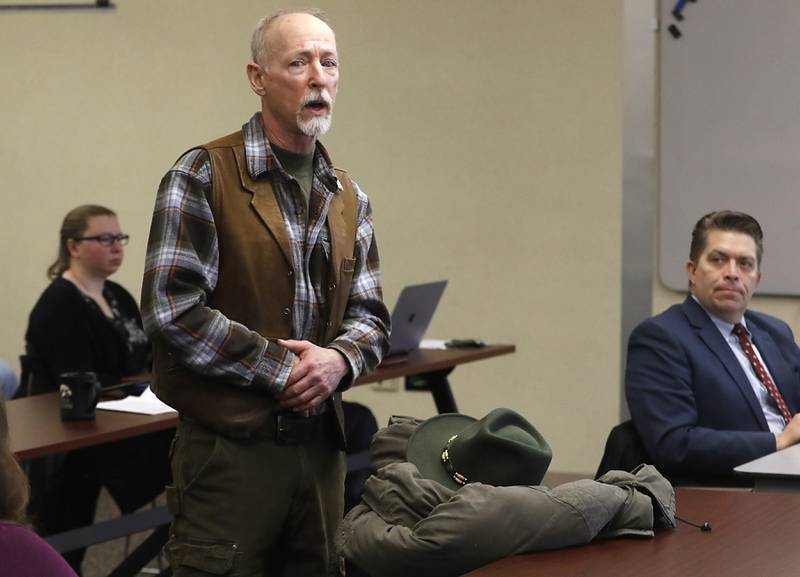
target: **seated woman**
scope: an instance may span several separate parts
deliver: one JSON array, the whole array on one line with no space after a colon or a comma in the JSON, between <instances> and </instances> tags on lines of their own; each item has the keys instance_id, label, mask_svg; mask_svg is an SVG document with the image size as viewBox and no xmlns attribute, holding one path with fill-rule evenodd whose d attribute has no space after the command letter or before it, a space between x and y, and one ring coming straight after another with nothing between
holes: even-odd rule
<instances>
[{"instance_id":1,"label":"seated woman","mask_svg":"<svg viewBox=\"0 0 800 577\"><path fill-rule=\"evenodd\" d=\"M37 359L32 390L37 393L58 390L59 374L75 371L94 371L104 386L116 384L126 378L150 372L150 346L142 328L141 316L133 297L121 286L107 279L123 264L123 246L128 242L128 235L123 234L114 211L101 206L85 204L67 213L61 228L58 259L47 271L52 280L32 310L26 335L28 353ZM173 431L165 431L67 453L51 480L53 486L43 489L44 501L40 513L41 528L49 534L92 523L101 486L106 486L123 513L139 508L161 492L169 478L168 450ZM78 573L85 550L79 550L64 555Z\"/></svg>"},{"instance_id":2,"label":"seated woman","mask_svg":"<svg viewBox=\"0 0 800 577\"><path fill-rule=\"evenodd\" d=\"M26 476L10 451L8 424L4 400L0 399L0 557L3 567L3 574L18 577L37 577L45 575L52 577L76 577L75 573L54 549L32 531L24 524L25 510L29 494Z\"/></svg>"},{"instance_id":3,"label":"seated woman","mask_svg":"<svg viewBox=\"0 0 800 577\"><path fill-rule=\"evenodd\" d=\"M61 229L58 257L48 270L48 275L52 280L32 310L26 335L29 351L39 360L43 370L35 376L34 392L57 391L59 374L71 371L94 371L104 386L116 384L124 377L150 372L150 346L142 328L140 313L132 296L122 286L107 279L122 265L124 248L130 237L122 233L116 216L110 209L95 205L84 205L70 211L64 219Z\"/></svg>"}]
</instances>

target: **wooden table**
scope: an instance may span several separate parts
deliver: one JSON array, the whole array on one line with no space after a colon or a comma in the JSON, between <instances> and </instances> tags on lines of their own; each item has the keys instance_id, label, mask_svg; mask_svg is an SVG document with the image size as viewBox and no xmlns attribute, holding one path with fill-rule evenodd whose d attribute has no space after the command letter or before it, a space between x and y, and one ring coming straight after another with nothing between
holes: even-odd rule
<instances>
[{"instance_id":1,"label":"wooden table","mask_svg":"<svg viewBox=\"0 0 800 577\"><path fill-rule=\"evenodd\" d=\"M62 422L59 417L58 393L54 392L10 401L6 403L8 413L12 451L22 460L65 452L73 449L100 444L174 427L177 423L177 416L173 413L155 416L109 411L98 411L95 421L78 421ZM467 363L513 353L516 347L510 345L494 345L472 349L419 349L410 353L405 362L379 367L372 373L359 379L356 386L401 377L416 379L414 388L430 390L440 412L454 412L457 408L446 376L455 366Z\"/></svg>"},{"instance_id":2,"label":"wooden table","mask_svg":"<svg viewBox=\"0 0 800 577\"><path fill-rule=\"evenodd\" d=\"M447 378L457 365L483 360L515 352L515 345L491 345L475 348L431 349L417 349L407 354L404 362L400 363L382 364L372 373L357 380L355 384L360 385L397 378L406 378L406 390L422 390L430 392L433 397L438 413L458 412L454 397Z\"/></svg>"},{"instance_id":3,"label":"wooden table","mask_svg":"<svg viewBox=\"0 0 800 577\"><path fill-rule=\"evenodd\" d=\"M360 385L413 375L419 375L453 368L458 365L509 354L515 352L515 345L501 345L503 344L472 348L428 349L417 349L408 353L404 362L381 365L373 372L357 380L356 385Z\"/></svg>"},{"instance_id":4,"label":"wooden table","mask_svg":"<svg viewBox=\"0 0 800 577\"><path fill-rule=\"evenodd\" d=\"M91 421L60 421L58 391L14 400L6 402L8 414L12 450L20 460L30 459L60 453L79 448L106 443L126 438L175 427L177 423L177 414L171 413L153 416L102 410L96 411L96 419Z\"/></svg>"},{"instance_id":5,"label":"wooden table","mask_svg":"<svg viewBox=\"0 0 800 577\"><path fill-rule=\"evenodd\" d=\"M677 493L677 511L679 516L696 523L710 522L713 531L704 532L679 521L676 530L659 532L654 539L627 538L594 542L585 546L511 557L470 572L465 577L755 577L794 577L800 574L800 548L793 545L800 516L800 495L724 490L679 489Z\"/></svg>"}]
</instances>

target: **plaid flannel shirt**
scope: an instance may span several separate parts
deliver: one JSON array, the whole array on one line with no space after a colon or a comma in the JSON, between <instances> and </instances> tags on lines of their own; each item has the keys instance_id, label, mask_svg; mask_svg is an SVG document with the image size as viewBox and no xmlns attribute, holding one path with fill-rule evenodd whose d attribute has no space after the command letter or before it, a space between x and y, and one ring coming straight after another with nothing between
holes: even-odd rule
<instances>
[{"instance_id":1,"label":"plaid flannel shirt","mask_svg":"<svg viewBox=\"0 0 800 577\"><path fill-rule=\"evenodd\" d=\"M161 336L184 365L200 373L234 385L264 387L276 395L284 388L295 358L293 353L205 305L218 280L218 245L213 216L206 195L212 185L210 160L205 150L195 149L185 154L162 179L157 195L147 250L142 308L145 329L151 337ZM324 328L320 312L324 310L326 293L320 279L309 273L315 247L329 255L327 213L331 199L341 188L324 147L318 142L314 158L314 177L309 206L310 215L306 223L304 200L296 182L283 170L264 136L260 112L255 114L243 127L247 171L253 179L270 178L290 240L295 282L295 299L293 305L293 339L318 342ZM347 307L337 337L327 345L343 354L350 366L350 380L341 384L340 389L348 388L358 376L374 368L388 348L389 315L383 303L378 254L368 198L353 181L357 197L356 264Z\"/></svg>"}]
</instances>

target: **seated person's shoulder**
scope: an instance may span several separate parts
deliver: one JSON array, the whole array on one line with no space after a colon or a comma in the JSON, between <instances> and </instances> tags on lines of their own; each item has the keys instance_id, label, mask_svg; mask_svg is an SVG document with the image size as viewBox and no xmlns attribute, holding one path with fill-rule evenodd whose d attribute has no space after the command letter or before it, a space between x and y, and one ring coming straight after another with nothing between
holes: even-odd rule
<instances>
[{"instance_id":1,"label":"seated person's shoulder","mask_svg":"<svg viewBox=\"0 0 800 577\"><path fill-rule=\"evenodd\" d=\"M632 340L638 337L646 337L661 336L665 338L674 337L680 333L682 329L686 324L686 319L679 305L675 305L654 316L647 318L636 326L631 335Z\"/></svg>"},{"instance_id":2,"label":"seated person's shoulder","mask_svg":"<svg viewBox=\"0 0 800 577\"><path fill-rule=\"evenodd\" d=\"M113 295L121 309L123 316L132 316L136 317L139 316L139 309L135 299L123 286L110 280L106 280L106 287Z\"/></svg>"},{"instance_id":3,"label":"seated person's shoulder","mask_svg":"<svg viewBox=\"0 0 800 577\"><path fill-rule=\"evenodd\" d=\"M50 577L76 577L76 575L63 558L49 545L31 530L17 523L0 521L0 556L3 560L4 571L8 571L7 575L14 575L18 577L31 577L43 575Z\"/></svg>"},{"instance_id":4,"label":"seated person's shoulder","mask_svg":"<svg viewBox=\"0 0 800 577\"><path fill-rule=\"evenodd\" d=\"M59 296L63 298L67 297L78 296L79 292L75 286L69 281L61 277L58 277L51 282L45 289L42 294L43 299L46 295L48 297Z\"/></svg>"},{"instance_id":5,"label":"seated person's shoulder","mask_svg":"<svg viewBox=\"0 0 800 577\"><path fill-rule=\"evenodd\" d=\"M47 286L40 296L31 312L31 318L42 316L44 321L48 315L55 314L64 309L69 309L73 304L81 302L81 295L77 288L68 280L61 278L56 278Z\"/></svg>"},{"instance_id":6,"label":"seated person's shoulder","mask_svg":"<svg viewBox=\"0 0 800 577\"><path fill-rule=\"evenodd\" d=\"M791 359L795 362L800 363L800 347L799 347L792 330L787 323L776 317L762 313L748 310L745 316L749 327L756 327L770 336L775 344L783 353L787 359Z\"/></svg>"},{"instance_id":7,"label":"seated person's shoulder","mask_svg":"<svg viewBox=\"0 0 800 577\"><path fill-rule=\"evenodd\" d=\"M790 336L793 334L791 329L786 322L777 317L756 311L748 310L745 315L748 323L753 323L762 329L771 332L777 332L781 334Z\"/></svg>"},{"instance_id":8,"label":"seated person's shoulder","mask_svg":"<svg viewBox=\"0 0 800 577\"><path fill-rule=\"evenodd\" d=\"M105 282L106 288L110 290L116 297L120 297L134 301L133 296L121 285L108 279Z\"/></svg>"}]
</instances>

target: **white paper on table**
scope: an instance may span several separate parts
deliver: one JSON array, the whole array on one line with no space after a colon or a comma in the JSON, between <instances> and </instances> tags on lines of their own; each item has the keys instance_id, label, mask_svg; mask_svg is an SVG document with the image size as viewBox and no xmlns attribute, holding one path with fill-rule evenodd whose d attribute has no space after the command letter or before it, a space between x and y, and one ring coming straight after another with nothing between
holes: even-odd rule
<instances>
[{"instance_id":1,"label":"white paper on table","mask_svg":"<svg viewBox=\"0 0 800 577\"><path fill-rule=\"evenodd\" d=\"M96 409L151 415L158 415L176 411L173 408L166 404L156 397L149 387L138 396L128 396L120 400L106 401L99 402Z\"/></svg>"},{"instance_id":2,"label":"white paper on table","mask_svg":"<svg viewBox=\"0 0 800 577\"><path fill-rule=\"evenodd\" d=\"M420 344L418 348L425 349L446 349L445 343L447 342L446 340L432 339L423 339Z\"/></svg>"}]
</instances>

